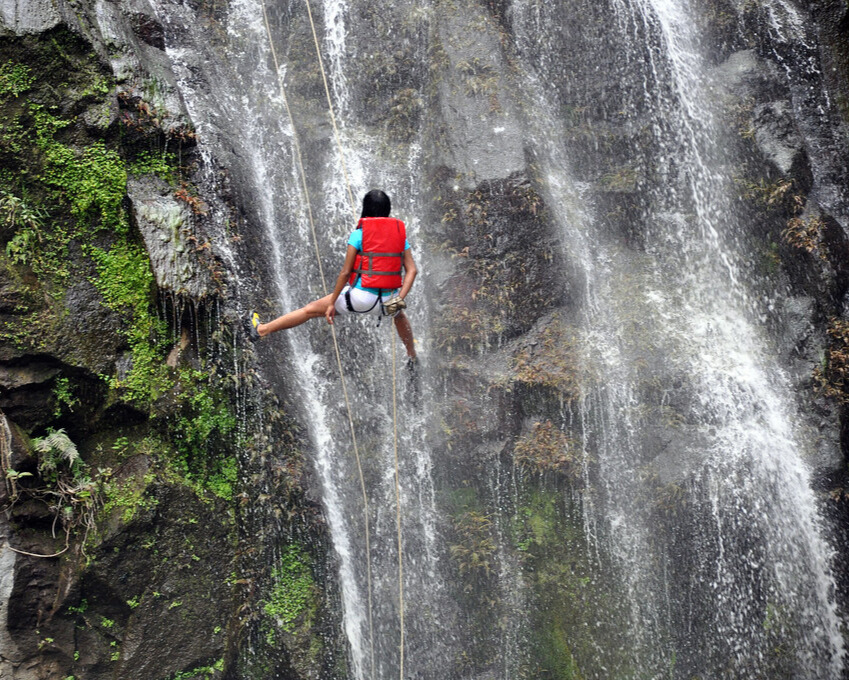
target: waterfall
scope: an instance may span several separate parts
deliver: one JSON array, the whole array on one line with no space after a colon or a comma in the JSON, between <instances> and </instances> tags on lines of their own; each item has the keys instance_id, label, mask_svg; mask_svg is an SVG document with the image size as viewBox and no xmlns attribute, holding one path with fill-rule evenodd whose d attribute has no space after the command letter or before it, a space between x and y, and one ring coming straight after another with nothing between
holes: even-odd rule
<instances>
[{"instance_id":1,"label":"waterfall","mask_svg":"<svg viewBox=\"0 0 849 680\"><path fill-rule=\"evenodd\" d=\"M649 118L654 142L657 183L644 182L650 200L643 216L645 241L641 250L625 248L597 233L588 240L579 230L594 228L594 218L574 221L573 196L549 180L549 196L560 213L572 216L562 224L574 260L585 263L589 293L585 311L585 343L600 384L586 386L583 409L588 442L598 457L605 502L602 521L609 529L609 549L619 563L630 606L636 663L653 674L674 668L674 676L771 677L778 667L798 678L838 678L843 667L844 653L830 567L832 552L825 537L805 460L798 407L764 323L776 300L764 294L746 259L733 178L734 149L715 114L720 84L712 82L689 5L679 0L616 2L618 34L609 39L623 50L641 74L640 110ZM549 3L546 18L523 31L528 65L541 70L542 79L551 78L541 45L550 38L543 27L563 20ZM662 527L646 502L658 482L680 503L676 527ZM517 2L514 17L518 33L530 10ZM537 144L556 149L558 140L548 135ZM555 151L542 151L556 166Z\"/></svg>"},{"instance_id":2,"label":"waterfall","mask_svg":"<svg viewBox=\"0 0 849 680\"><path fill-rule=\"evenodd\" d=\"M561 419L581 450L582 487L557 497L582 529L592 575L585 580L603 593L607 609L584 634L594 655L579 672L586 678L840 678L845 659L828 536L811 487L803 409L776 354L774 320L787 292L769 289L768 277L754 270L734 173L740 152L720 112L721 88L693 16L700 10L684 0L611 0L603 22L605 88L598 97L621 98L621 110L608 118L617 135L645 146L606 154L596 136L583 155L571 135L574 91L586 86L572 69L581 59L564 47L591 3L514 0L502 4L513 88L522 93L523 142L561 243L574 293L581 385L575 403L559 403ZM469 641L468 623L487 607L456 601L452 587L444 483L454 472L437 455L448 447L436 419L453 395L444 387L447 359L439 345L427 300L440 296L445 266L423 216L435 214L426 173L438 144L425 124L392 141L372 118L375 99L383 95L362 66L375 49L359 39L374 16L352 1L326 0L311 5L343 148L334 144L305 7L295 2L268 3L270 23L296 120L289 120L278 89L259 0L230 2L214 42L191 6L174 0L154 0L159 18L169 29L168 51L209 168L225 167L236 179L266 277L258 281L249 256L238 267L246 289L239 303L276 316L322 295L293 140L301 140L324 271L332 285L353 222L347 181L357 202L368 188L383 187L393 198L394 214L406 221L416 259L434 268L415 285L409 312L424 360L415 378L407 377L399 348L400 466L408 677L454 678ZM336 319L367 487L371 551L366 553L363 502L329 331L321 319L277 335L258 346L263 365L279 364L302 422L333 549L351 679L398 677L399 611L393 446L391 324L358 319ZM514 537L520 496L530 488L493 448L479 503L494 540L493 588L501 600L500 617L477 625L495 650L480 678L518 678L529 665L532 597ZM436 98L427 60L435 5L401 6L374 11L404 13L419 31L405 97ZM775 2L768 30L784 41L803 21L789 3ZM636 196L625 220L606 204L598 185ZM495 441L509 425L496 421L481 428ZM500 413L483 395L469 394L483 402L485 417ZM624 162L611 168L608 155Z\"/></svg>"},{"instance_id":3,"label":"waterfall","mask_svg":"<svg viewBox=\"0 0 849 680\"><path fill-rule=\"evenodd\" d=\"M197 128L202 153L232 163L263 235L274 278L260 282L261 295L274 298L268 314L284 313L322 295L304 198L292 139L299 135L304 154L314 216L328 285L332 285L344 254L344 244L354 223L338 148L317 144L305 131L312 116L290 90L295 128L289 122L279 91L259 0L246 0L229 5L223 45L205 46L203 25L187 6L161 0L156 10L171 30L168 52L180 81L181 91ZM397 678L399 633L397 548L391 401L392 362L389 342L398 342L391 323L384 321L378 329L370 319L337 318L343 365L354 408L353 416L366 478L372 539L370 556L365 550L362 497L328 327L318 321L268 340L287 366L300 403L337 562L345 633L349 649L349 678ZM438 534L429 450L424 444L428 403L434 398L426 380L426 365L417 379L424 383L415 402L402 353L398 348L402 523L409 666L437 666L452 655L438 653L445 643L439 613L444 607L432 604L444 597L438 565ZM373 153L382 143L349 116L353 89L346 79L346 3L314 3L312 9L339 125L347 175L357 203L366 190L379 186L392 196L396 215L405 220L415 253L420 253L417 213L421 206L417 175L422 145L413 138L404 157L388 162ZM299 21L305 37L302 58L318 68L304 7L268 6L270 21L287 88L293 67L284 60L293 47L279 12L288 12L285 22ZM428 345L426 311L413 303L409 312L421 349ZM367 573L371 561L375 660L370 653ZM419 282L415 295L425 299L426 282ZM320 98L318 116L327 117L325 99ZM255 302L242 298L246 309ZM242 271L247 281L253 272Z\"/></svg>"}]
</instances>

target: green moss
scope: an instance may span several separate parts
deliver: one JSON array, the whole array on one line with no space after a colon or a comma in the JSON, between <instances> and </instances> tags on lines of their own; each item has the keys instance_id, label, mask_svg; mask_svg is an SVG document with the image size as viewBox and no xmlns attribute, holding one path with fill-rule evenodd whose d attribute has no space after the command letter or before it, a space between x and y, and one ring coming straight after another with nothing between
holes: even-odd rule
<instances>
[{"instance_id":1,"label":"green moss","mask_svg":"<svg viewBox=\"0 0 849 680\"><path fill-rule=\"evenodd\" d=\"M164 342L167 330L165 323L150 312L154 279L147 254L140 246L129 242L122 242L107 250L94 247L87 249L96 265L97 275L91 281L101 294L107 307L129 316L129 325L122 330L132 352L132 367L125 377L114 376L109 380L112 387L125 389L128 400L140 403L150 402L166 391L170 383L161 348Z\"/></svg>"},{"instance_id":2,"label":"green moss","mask_svg":"<svg viewBox=\"0 0 849 680\"><path fill-rule=\"evenodd\" d=\"M0 66L0 97L11 96L15 98L22 94L30 89L36 80L30 69L27 65L8 61Z\"/></svg>"},{"instance_id":3,"label":"green moss","mask_svg":"<svg viewBox=\"0 0 849 680\"><path fill-rule=\"evenodd\" d=\"M581 669L605 667L610 678L634 677L630 672L630 643L627 627L621 626L620 600L612 584L606 582L607 568L588 546L579 509L560 488L552 487L527 487L522 494L524 500L515 512L511 531L513 543L521 559L531 601L528 638L532 649L524 676L576 680L583 677Z\"/></svg>"},{"instance_id":4,"label":"green moss","mask_svg":"<svg viewBox=\"0 0 849 680\"><path fill-rule=\"evenodd\" d=\"M107 517L116 511L120 511L121 520L125 523L129 523L140 510L146 510L154 508L158 503L157 499L147 494L148 487L154 480L154 474L146 474L142 480L131 479L120 482L113 480L108 481L104 486L104 497L103 512Z\"/></svg>"},{"instance_id":5,"label":"green moss","mask_svg":"<svg viewBox=\"0 0 849 680\"><path fill-rule=\"evenodd\" d=\"M315 583L313 578L310 559L304 550L296 544L291 544L285 549L271 575L272 583L268 598L263 604L263 611L277 629L294 634L303 615L307 619L302 622L303 627L308 627L317 608ZM272 628L268 628L273 637Z\"/></svg>"},{"instance_id":6,"label":"green moss","mask_svg":"<svg viewBox=\"0 0 849 680\"><path fill-rule=\"evenodd\" d=\"M542 667L546 669L548 674L544 677L554 678L561 680L583 680L584 676L580 671L577 663L571 651L568 634L559 623L555 623L549 629L544 632L538 648L541 654L540 659Z\"/></svg>"},{"instance_id":7,"label":"green moss","mask_svg":"<svg viewBox=\"0 0 849 680\"><path fill-rule=\"evenodd\" d=\"M75 406L79 405L79 399L74 394L69 378L65 377L60 377L55 380L54 388L52 392L53 402L53 413L56 418L60 417L65 410L73 412Z\"/></svg>"},{"instance_id":8,"label":"green moss","mask_svg":"<svg viewBox=\"0 0 849 680\"><path fill-rule=\"evenodd\" d=\"M178 163L175 155L171 153L156 153L148 151L142 151L128 164L127 169L128 173L135 176L146 175L154 175L171 184L175 184L178 173Z\"/></svg>"},{"instance_id":9,"label":"green moss","mask_svg":"<svg viewBox=\"0 0 849 680\"><path fill-rule=\"evenodd\" d=\"M580 453L576 441L570 438L550 421L534 423L529 433L517 441L513 454L516 464L526 469L542 473L547 472L564 473L571 482L576 483L580 481L582 470Z\"/></svg>"},{"instance_id":10,"label":"green moss","mask_svg":"<svg viewBox=\"0 0 849 680\"><path fill-rule=\"evenodd\" d=\"M78 229L84 232L93 226L126 235L129 227L122 205L126 192L127 172L123 161L116 151L109 149L102 141L95 141L80 152L56 141L51 137L40 138L38 145L44 153L45 167L42 179L47 185L57 190L54 194L70 203L71 213L76 219ZM51 134L68 123L54 118L42 109L36 119L36 129L50 130Z\"/></svg>"},{"instance_id":11,"label":"green moss","mask_svg":"<svg viewBox=\"0 0 849 680\"><path fill-rule=\"evenodd\" d=\"M201 496L208 492L225 500L231 500L238 475L238 462L227 453L227 445L236 428L236 421L224 390L214 382L214 377L208 372L183 367L178 373L175 417L169 422L171 435L176 447L175 467Z\"/></svg>"},{"instance_id":12,"label":"green moss","mask_svg":"<svg viewBox=\"0 0 849 680\"><path fill-rule=\"evenodd\" d=\"M224 660L220 659L211 665L198 667L188 671L179 672L169 677L169 680L210 680L224 669Z\"/></svg>"}]
</instances>

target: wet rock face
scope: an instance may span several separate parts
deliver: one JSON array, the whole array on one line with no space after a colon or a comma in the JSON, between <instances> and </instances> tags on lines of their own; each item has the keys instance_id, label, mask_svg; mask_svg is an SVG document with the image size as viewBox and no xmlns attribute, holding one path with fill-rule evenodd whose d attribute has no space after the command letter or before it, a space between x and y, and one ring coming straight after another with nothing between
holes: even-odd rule
<instances>
[{"instance_id":1,"label":"wet rock face","mask_svg":"<svg viewBox=\"0 0 849 680\"><path fill-rule=\"evenodd\" d=\"M55 3L45 0L3 0L0 4L0 25L4 31L15 34L39 33L53 28L63 20L63 15Z\"/></svg>"},{"instance_id":2,"label":"wet rock face","mask_svg":"<svg viewBox=\"0 0 849 680\"><path fill-rule=\"evenodd\" d=\"M426 245L435 355L446 361L439 378L447 396L439 414L450 433L432 438L446 466L436 474L448 494L473 491L480 514L518 504L527 523L521 557L542 577L531 576L552 648L565 636L559 626L573 614L568 598L584 591L591 569L559 544L561 525L534 504L555 486L559 503L576 489L564 458L522 477L515 497L501 498L491 487L514 488L516 444L553 428L582 436L572 404L580 377L572 318L581 302L557 237L562 226L545 199L546 183L529 150L533 97L516 86L520 60L540 69L586 198L603 220L609 238L636 252L643 246L640 222L649 201L643 192L658 155L640 99L649 68L608 47L611 4L574 1L555 10L584 17L581 22L563 22L538 55L527 45L505 50L524 20L518 4L497 1L467 6L438 3L434 17L415 5L352 2L347 19L358 42L350 51L365 65L352 78L351 114L381 141L397 170L414 143L421 146L417 172L426 178L421 234ZM265 556L247 525L243 546L255 569L239 583L238 603L225 579L233 571L228 507L203 505L182 486L144 481L155 469L140 456L124 461L110 455L117 431L162 427L177 420L178 388L158 397L155 422L133 405L111 403L98 373L126 380L134 367L122 313L106 307L89 271L51 301L51 291L29 285L34 276L23 267L0 269L0 323L22 323L22 307L54 313L39 352L28 350L21 337L0 344L0 407L13 423L13 469L35 470L29 443L14 424L33 434L53 425L76 426L88 460L115 467L120 482L142 496L125 501L139 511L126 520L120 507L111 508L92 549L92 566L77 551L61 562L41 562L0 550L0 621L7 608L15 625L0 634L3 655L15 661L19 680L63 677L73 671L88 679L166 677L210 666L226 656L231 677L237 677L235 657L251 647L279 647L277 674L295 675L283 645L270 645L260 606L250 611L250 640L233 609L258 600ZM840 147L815 140L815 127L769 50L735 35L737 23L721 16L733 8L717 1L711 27L723 44L713 76L735 108L747 162L739 171L752 183L791 179L808 217L824 214L830 262L781 241L792 211L791 200L751 223L773 265L789 271L768 281L798 292L782 311L778 343L800 393L805 395L827 339L822 319L842 310L841 258L847 243L836 234L846 225L839 163L822 161ZM175 34L145 0L84 6L78 17L62 2L0 0L3 34L37 34L64 22L88 36L121 93L93 108L77 101L61 101L91 138L120 136L129 147L170 147L179 139L192 146L192 129L164 46ZM238 218L250 223L243 252L255 281L245 283L268 294L273 267L256 202L247 188L256 158L234 146L217 159L234 178L227 190L235 211L218 195L210 207L194 194L149 174L129 178L126 205L135 240L145 248L160 298L198 301L212 295L228 272L216 250L227 234L203 220ZM272 17L280 25L305 132L309 180L321 188L333 144L323 105L324 95L303 10ZM651 511L672 529L680 504L680 487L697 465L689 449L704 449L703 441L658 417L643 433L644 460L659 470ZM676 418L687 411L695 388L674 376L662 351L646 355L645 405ZM819 475L829 481L842 467L840 436L844 407L820 404L809 425ZM16 509L16 539L38 553L62 549L47 538L52 516L41 503ZM214 62L227 3L213 3L205 45L179 44L195 56L183 76L192 87L214 89L199 76L202 61ZM820 14L835 67L845 66L846 7L828 2ZM202 366L187 323L168 356L170 369ZM471 620L502 620L508 588L490 608L490 588L481 588L478 601L465 604ZM304 677L342 673L307 653L313 641L307 631L299 640L297 672ZM496 677L487 665L496 633L481 626L475 666L464 677ZM78 378L81 405L56 418L58 378ZM557 510L569 514L569 532L582 532L579 502ZM304 509L282 504L269 511L269 526ZM245 456L262 461L275 443L253 444ZM264 469L253 477L250 491L267 499ZM269 672L267 666L242 659L255 678ZM208 134L226 137L229 128L214 119ZM651 380L660 376L674 386L661 394ZM282 384L289 378L280 366L267 369ZM687 215L669 215L670 229L682 226ZM4 245L15 232L0 224ZM492 540L484 520L479 541ZM560 448L575 445L561 434Z\"/></svg>"},{"instance_id":3,"label":"wet rock face","mask_svg":"<svg viewBox=\"0 0 849 680\"><path fill-rule=\"evenodd\" d=\"M109 678L168 677L187 669L211 666L223 657L231 593L226 577L230 572L232 556L227 548L226 508L204 506L189 490L162 486L151 491L145 506L128 522L122 519L128 509L116 509L112 531L94 548L89 544L91 567L81 570L83 555L67 562L18 556L14 571L14 584L8 611L9 631L18 649L3 650L5 658L20 665L15 678L46 680L66 676L70 668L85 678ZM28 546L32 552L42 552L50 544L34 542ZM30 635L33 628L42 631L40 640Z\"/></svg>"},{"instance_id":4,"label":"wet rock face","mask_svg":"<svg viewBox=\"0 0 849 680\"><path fill-rule=\"evenodd\" d=\"M128 182L128 196L131 202L136 224L144 241L158 287L162 290L187 295L194 299L202 298L215 287L210 277L212 266L203 267L200 255L208 255L211 248L209 241L199 242L192 229L193 213L189 204L176 198L166 183L151 177L132 179Z\"/></svg>"},{"instance_id":5,"label":"wet rock face","mask_svg":"<svg viewBox=\"0 0 849 680\"><path fill-rule=\"evenodd\" d=\"M438 48L444 55L444 66L436 73L443 137L437 143L437 148L444 149L443 165L454 168L462 179L458 180L466 190L484 181L502 179L525 169L525 163L520 116L513 98L514 94L507 86L508 66L502 53L495 22L482 8L471 7L465 12L445 12L440 19L437 31Z\"/></svg>"}]
</instances>

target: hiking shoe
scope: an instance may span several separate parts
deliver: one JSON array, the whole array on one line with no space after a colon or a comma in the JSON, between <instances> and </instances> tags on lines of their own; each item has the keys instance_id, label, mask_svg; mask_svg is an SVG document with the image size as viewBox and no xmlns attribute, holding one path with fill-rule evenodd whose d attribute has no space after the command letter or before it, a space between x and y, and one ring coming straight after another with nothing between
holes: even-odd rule
<instances>
[{"instance_id":1,"label":"hiking shoe","mask_svg":"<svg viewBox=\"0 0 849 680\"><path fill-rule=\"evenodd\" d=\"M260 338L257 328L260 322L258 312L251 310L248 317L244 321L245 329L251 342L256 343Z\"/></svg>"},{"instance_id":2,"label":"hiking shoe","mask_svg":"<svg viewBox=\"0 0 849 680\"><path fill-rule=\"evenodd\" d=\"M407 356L405 359L405 366L408 400L412 407L418 408L420 400L421 388L419 374L421 367L420 360L416 357L411 357Z\"/></svg>"},{"instance_id":3,"label":"hiking shoe","mask_svg":"<svg viewBox=\"0 0 849 680\"><path fill-rule=\"evenodd\" d=\"M420 366L419 362L418 357L405 356L405 369L409 377L411 378L415 377L418 373Z\"/></svg>"}]
</instances>

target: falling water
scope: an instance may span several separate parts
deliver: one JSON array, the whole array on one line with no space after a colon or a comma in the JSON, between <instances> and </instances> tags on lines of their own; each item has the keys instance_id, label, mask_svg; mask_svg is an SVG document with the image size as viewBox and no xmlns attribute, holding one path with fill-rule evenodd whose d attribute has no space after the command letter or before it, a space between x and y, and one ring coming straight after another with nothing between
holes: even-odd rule
<instances>
[{"instance_id":1,"label":"falling water","mask_svg":"<svg viewBox=\"0 0 849 680\"><path fill-rule=\"evenodd\" d=\"M581 160L567 141L564 105L575 77L564 64L563 38L579 19L554 0L513 0L508 6L528 127L526 134L539 168L540 189L553 211L576 282L583 355L581 397L570 415L580 428L586 485L602 492L582 496L583 529L599 565L611 563L624 603L624 653L595 638L600 658L584 677L607 678L606 660L620 652L629 658L623 677L770 677L777 665L806 680L839 678L845 660L830 571L831 552L815 505L800 427L802 418L765 324L782 294L765 295L763 281L750 270L732 170L738 159L715 103L717 88L686 0L614 0L603 38L614 45L607 74L623 92L622 130L650 137L647 148L634 151L636 186L641 198L637 243L610 233L601 216L601 201L577 169ZM168 50L210 168L216 159L238 171L275 277L258 285L271 299L268 314L290 310L322 294L293 144L294 134L302 140L322 261L331 286L353 221L341 156L356 200L367 188L382 187L391 195L419 260L428 262L421 220L431 200L422 188L429 143L421 131L387 154L384 140L364 118L368 102L356 63L368 48L358 39L367 20L341 0L327 0L312 7L343 146L335 148L323 99L312 89L306 103L293 95L294 127L281 101L259 0L231 2L221 45L207 46L198 16L184 3L156 0L158 15L173 28ZM372 553L365 552L362 496L327 328L317 322L272 338L259 349L286 366L298 398L338 567L343 627L349 648L349 678L397 678L399 633L390 339L389 324L342 318L337 324L368 490ZM463 604L451 601L434 477L428 417L440 410L435 366L439 361L424 303L409 310L426 361L415 383L400 375L400 469L409 677L450 678L464 633L451 629ZM503 679L516 677L528 615L520 565L509 547L509 518L498 513L516 495L515 478L494 467L490 479L498 547L497 572L506 612L491 634L502 643L490 667ZM310 30L301 4L268 7L287 85L316 62L293 36ZM789 4L776 3L771 30L783 36L801 20ZM370 640L367 565L371 560L374 640ZM436 290L424 277L412 298L424 300ZM416 94L426 100L427 76L418 74ZM425 29L417 54L425 62Z\"/></svg>"},{"instance_id":2,"label":"falling water","mask_svg":"<svg viewBox=\"0 0 849 680\"><path fill-rule=\"evenodd\" d=\"M650 187L650 206L644 215L646 240L642 253L612 242L601 233L587 238L580 230L593 228L593 219L574 220L574 189L565 193L549 178L549 195L560 213L573 217L563 225L574 259L586 266L585 338L600 384L587 386L584 402L586 438L599 460L611 552L618 557L630 605L636 664L653 674L674 668L675 678L704 673L735 677L772 677L776 667L793 668L793 678L839 678L844 655L830 569L831 551L823 537L800 436L798 409L763 323L774 300L764 299L742 258L744 228L734 204L733 147L715 114L718 85L712 81L700 49L691 7L674 0L617 3L618 27L634 30L611 39L642 63L644 90L640 108L648 110L657 151L657 184ZM660 527L646 503L651 485L661 481L684 507L678 530ZM526 57L540 69L552 68L534 51L547 33L524 31ZM538 142L555 150L543 152L551 166L562 165L555 138L548 136ZM531 12L517 3L517 33ZM557 8L548 3L549 22L561 21ZM683 539L691 554L675 554ZM789 650L776 660L776 646Z\"/></svg>"},{"instance_id":3,"label":"falling water","mask_svg":"<svg viewBox=\"0 0 849 680\"><path fill-rule=\"evenodd\" d=\"M304 151L313 213L328 284L333 285L349 229L354 225L348 194L348 181L357 200L368 188L382 187L394 198L395 214L407 221L408 235L416 253L419 203L416 174L422 145L415 139L409 143L406 156L388 164L372 153L382 143L359 127L349 114L351 91L345 72L347 30L345 2L329 1L312 7L343 147L315 146L298 124L309 118L291 95L294 121L289 122L274 73L261 5L258 1L233 2L228 8L226 47L205 59L203 23L187 8L162 1L157 9L164 22L175 28L167 50L177 72L183 97L197 127L202 153L226 159L239 169L267 243L275 280L261 282L262 289L276 291L271 314L293 309L322 294L318 279L310 223L301 184L292 138L298 134ZM375 329L373 320L339 318L337 328L367 486L372 542L369 555L364 542L363 501L328 330L316 321L267 341L291 368L292 383L297 386L338 565L344 628L350 651L350 677L396 678L399 657L398 580L391 397L392 357L389 338L397 343L390 323ZM442 652L441 579L437 565L437 529L429 450L423 445L428 400L432 399L421 367L415 391L406 376L402 349L397 358L399 391L402 522L409 667L438 667L452 658ZM278 22L279 6L267 7L278 54L286 55L288 34ZM422 349L428 345L426 312L413 306L409 313ZM374 641L370 641L368 568L372 571ZM291 67L282 59L284 83ZM297 16L306 23L304 8L297 8Z\"/></svg>"}]
</instances>

